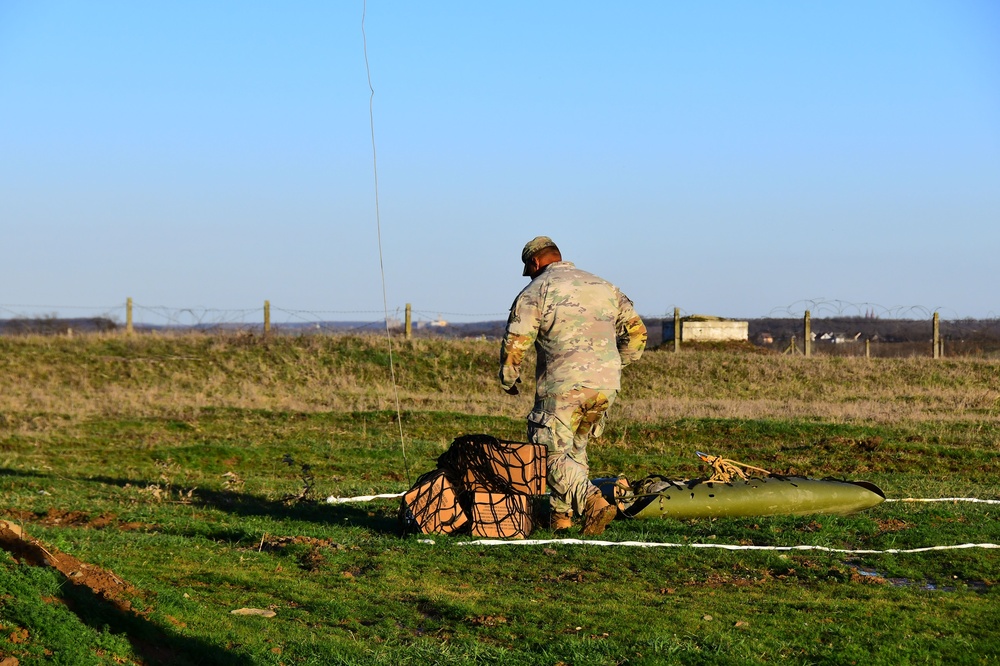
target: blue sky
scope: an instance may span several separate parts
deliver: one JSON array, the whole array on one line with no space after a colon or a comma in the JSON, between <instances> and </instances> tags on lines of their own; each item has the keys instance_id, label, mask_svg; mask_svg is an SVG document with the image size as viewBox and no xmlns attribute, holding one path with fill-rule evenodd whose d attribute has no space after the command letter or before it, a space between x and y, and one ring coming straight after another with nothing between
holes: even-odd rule
<instances>
[{"instance_id":1,"label":"blue sky","mask_svg":"<svg viewBox=\"0 0 1000 666\"><path fill-rule=\"evenodd\" d=\"M553 236L569 260L618 284L648 317L681 311L742 318L823 309L940 310L944 317L1000 317L996 259L1000 245L1000 4L991 0L836 2L388 2L185 2L0 0L0 317L36 312L81 313L67 306L100 311L125 302L172 308L255 309L266 299L283 312L320 312L329 319L364 319L383 310L382 272L389 311L411 302L419 317L469 321L501 318L527 279L520 277L519 250L535 234ZM362 14L371 79L378 180L377 213Z\"/></svg>"}]
</instances>

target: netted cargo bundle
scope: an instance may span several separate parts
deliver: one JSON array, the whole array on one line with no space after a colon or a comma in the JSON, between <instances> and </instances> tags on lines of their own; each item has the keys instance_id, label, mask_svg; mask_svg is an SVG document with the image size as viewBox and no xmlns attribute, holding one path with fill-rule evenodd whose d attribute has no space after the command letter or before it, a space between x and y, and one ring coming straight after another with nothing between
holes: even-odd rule
<instances>
[{"instance_id":1,"label":"netted cargo bundle","mask_svg":"<svg viewBox=\"0 0 1000 666\"><path fill-rule=\"evenodd\" d=\"M487 435L463 435L456 439L447 451L438 458L438 467L449 471L453 478L460 479L467 491L487 491L495 493L530 495L540 495L545 493L546 467L546 449L543 445L506 441Z\"/></svg>"},{"instance_id":2,"label":"netted cargo bundle","mask_svg":"<svg viewBox=\"0 0 1000 666\"><path fill-rule=\"evenodd\" d=\"M405 533L419 532L426 534L453 534L466 527L470 517L459 501L459 491L443 469L436 469L419 477L413 486L402 498L399 514L400 529Z\"/></svg>"},{"instance_id":3,"label":"netted cargo bundle","mask_svg":"<svg viewBox=\"0 0 1000 666\"><path fill-rule=\"evenodd\" d=\"M402 533L451 534L471 530L474 535L493 538L525 538L532 531L532 497L545 494L546 466L546 448L542 445L505 441L482 433L457 437L447 451L439 456L437 469L421 476L402 500L399 515Z\"/></svg>"},{"instance_id":4,"label":"netted cargo bundle","mask_svg":"<svg viewBox=\"0 0 1000 666\"><path fill-rule=\"evenodd\" d=\"M473 491L471 511L472 517L472 534L479 537L490 538L527 538L533 529L530 503L531 499L528 495Z\"/></svg>"}]
</instances>

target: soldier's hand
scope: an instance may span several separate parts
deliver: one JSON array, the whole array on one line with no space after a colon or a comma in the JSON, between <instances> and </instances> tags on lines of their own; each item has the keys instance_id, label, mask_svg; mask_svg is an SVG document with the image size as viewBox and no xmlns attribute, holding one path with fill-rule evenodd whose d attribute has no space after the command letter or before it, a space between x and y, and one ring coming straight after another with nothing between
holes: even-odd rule
<instances>
[{"instance_id":1,"label":"soldier's hand","mask_svg":"<svg viewBox=\"0 0 1000 666\"><path fill-rule=\"evenodd\" d=\"M519 395L519 390L517 385L521 382L520 378L517 378L514 384L509 388L504 389L507 394L514 396Z\"/></svg>"}]
</instances>

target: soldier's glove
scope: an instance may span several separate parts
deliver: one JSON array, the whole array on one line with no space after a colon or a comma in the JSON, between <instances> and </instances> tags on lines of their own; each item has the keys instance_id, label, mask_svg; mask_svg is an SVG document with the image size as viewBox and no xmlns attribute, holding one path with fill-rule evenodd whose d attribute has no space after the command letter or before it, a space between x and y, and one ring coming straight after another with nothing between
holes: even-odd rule
<instances>
[{"instance_id":1,"label":"soldier's glove","mask_svg":"<svg viewBox=\"0 0 1000 666\"><path fill-rule=\"evenodd\" d=\"M519 377L515 382L510 388L504 389L507 394L514 396L519 395L519 390L517 384L522 383Z\"/></svg>"}]
</instances>

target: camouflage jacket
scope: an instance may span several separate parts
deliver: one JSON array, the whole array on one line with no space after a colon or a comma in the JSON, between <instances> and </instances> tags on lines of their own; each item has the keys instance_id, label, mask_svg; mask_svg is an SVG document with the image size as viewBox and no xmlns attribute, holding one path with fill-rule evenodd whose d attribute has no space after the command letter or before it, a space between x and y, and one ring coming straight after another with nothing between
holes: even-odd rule
<instances>
[{"instance_id":1,"label":"camouflage jacket","mask_svg":"<svg viewBox=\"0 0 1000 666\"><path fill-rule=\"evenodd\" d=\"M621 368L640 357L645 348L647 332L631 301L614 285L590 273L578 269L569 261L551 263L523 289L512 304L501 348L499 377L502 388L509 389L517 381L525 352L533 342L536 350L536 398L565 393L578 387L619 390Z\"/></svg>"}]
</instances>

